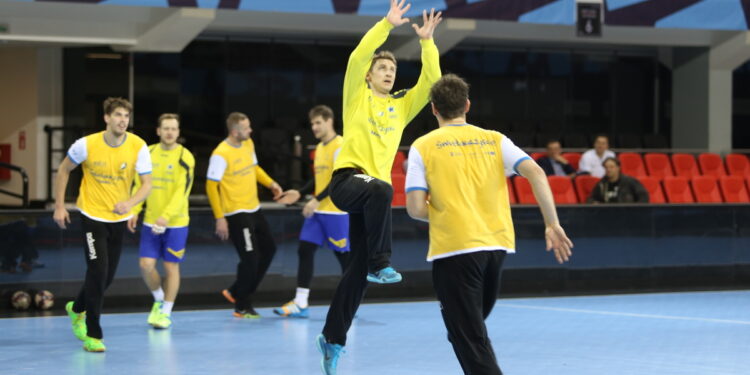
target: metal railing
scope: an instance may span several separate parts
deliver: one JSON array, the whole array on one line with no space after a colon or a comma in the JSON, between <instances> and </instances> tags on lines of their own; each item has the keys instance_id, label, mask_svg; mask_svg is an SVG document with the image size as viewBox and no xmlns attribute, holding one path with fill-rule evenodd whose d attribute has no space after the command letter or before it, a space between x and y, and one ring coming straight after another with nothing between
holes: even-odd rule
<instances>
[{"instance_id":1,"label":"metal railing","mask_svg":"<svg viewBox=\"0 0 750 375\"><path fill-rule=\"evenodd\" d=\"M21 199L22 201L21 208L29 208L29 180L28 175L24 168L16 165L0 162L0 168L5 168L15 172L19 173L22 179L22 193L20 194L4 189L0 188L0 194L2 194Z\"/></svg>"}]
</instances>

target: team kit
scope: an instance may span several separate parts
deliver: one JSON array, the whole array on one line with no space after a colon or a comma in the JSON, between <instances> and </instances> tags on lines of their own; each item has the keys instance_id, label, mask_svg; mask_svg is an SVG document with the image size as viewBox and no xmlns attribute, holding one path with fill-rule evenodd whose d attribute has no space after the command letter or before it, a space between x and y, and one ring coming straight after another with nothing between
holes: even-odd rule
<instances>
[{"instance_id":1,"label":"team kit","mask_svg":"<svg viewBox=\"0 0 750 375\"><path fill-rule=\"evenodd\" d=\"M391 0L389 13L366 33L349 58L343 84L343 135L335 132L333 110L322 104L309 109L308 118L317 143L314 156L314 178L301 188L284 190L258 163L249 115L235 111L226 116L226 137L211 153L206 174L206 192L215 221L215 235L231 244L239 257L234 282L218 293L235 306L232 313L236 319L259 319L252 300L276 253L276 245L258 199L258 184L270 190L276 203L295 204L302 196L313 195L301 211L305 219L299 235L297 286L293 298L272 311L279 317L307 318L315 252L320 246L329 248L343 271L321 331L313 343L321 353L320 368L324 374L335 374L348 332L369 283L399 283L403 277L391 264L391 170L405 127L428 105L440 127L417 139L409 152L406 182L407 211L413 219L430 222L427 260L433 264L433 281L450 342L465 374L501 374L484 323L499 292L499 278L504 256L516 250L505 175L514 172L530 180L545 219L547 247L560 263L569 260L572 244L559 224L545 175L529 156L504 135L466 123L466 113L470 110L469 85L455 74L442 75L433 32L442 19L440 12L423 10L420 24L411 25L420 40L422 69L413 88L392 92L398 65L393 53L378 50L394 28L410 22L404 15L411 6L404 1ZM105 352L100 320L104 293L115 277L125 231L135 232L140 227L139 264L143 279L154 300L146 323L159 330L172 327L172 312L180 285L180 263L188 257L189 199L196 173L194 155L177 141L180 135L180 116L171 112L160 115L155 128L160 142L150 145L128 130L133 105L123 98L108 98L103 104L105 130L76 140L59 166L55 182L55 222L64 230L72 219L65 206L65 192L71 171L80 166L83 174L76 204L80 215L87 271L79 295L65 306L74 334L89 352ZM164 277L155 268L160 259L164 266Z\"/></svg>"}]
</instances>

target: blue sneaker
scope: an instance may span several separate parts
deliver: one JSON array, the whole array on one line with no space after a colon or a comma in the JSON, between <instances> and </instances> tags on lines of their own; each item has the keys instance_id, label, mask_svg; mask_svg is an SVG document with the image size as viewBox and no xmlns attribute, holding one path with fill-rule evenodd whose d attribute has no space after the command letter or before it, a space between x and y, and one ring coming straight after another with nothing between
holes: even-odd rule
<instances>
[{"instance_id":1,"label":"blue sneaker","mask_svg":"<svg viewBox=\"0 0 750 375\"><path fill-rule=\"evenodd\" d=\"M382 284L399 283L402 279L402 275L395 270L391 266L383 268L375 273L368 273L367 280L370 282Z\"/></svg>"},{"instance_id":2,"label":"blue sneaker","mask_svg":"<svg viewBox=\"0 0 750 375\"><path fill-rule=\"evenodd\" d=\"M327 343L324 334L319 334L316 339L316 345L319 351L324 356L321 360L321 368L324 375L336 375L337 363L340 355L344 353L343 346L338 344Z\"/></svg>"},{"instance_id":3,"label":"blue sneaker","mask_svg":"<svg viewBox=\"0 0 750 375\"><path fill-rule=\"evenodd\" d=\"M291 301L278 308L276 308L272 311L276 314L283 317L302 318L309 318L309 308L302 308L293 301Z\"/></svg>"}]
</instances>

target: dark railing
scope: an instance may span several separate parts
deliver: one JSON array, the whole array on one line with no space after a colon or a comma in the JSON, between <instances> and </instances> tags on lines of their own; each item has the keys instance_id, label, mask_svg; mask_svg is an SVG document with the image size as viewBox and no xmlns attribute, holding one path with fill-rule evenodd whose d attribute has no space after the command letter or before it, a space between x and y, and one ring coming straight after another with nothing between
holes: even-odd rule
<instances>
[{"instance_id":1,"label":"dark railing","mask_svg":"<svg viewBox=\"0 0 750 375\"><path fill-rule=\"evenodd\" d=\"M19 173L22 179L22 193L20 194L4 189L0 188L0 194L4 194L12 197L21 199L22 203L21 208L29 208L29 179L27 174L24 168L11 164L0 162L0 168L6 168L12 171Z\"/></svg>"}]
</instances>

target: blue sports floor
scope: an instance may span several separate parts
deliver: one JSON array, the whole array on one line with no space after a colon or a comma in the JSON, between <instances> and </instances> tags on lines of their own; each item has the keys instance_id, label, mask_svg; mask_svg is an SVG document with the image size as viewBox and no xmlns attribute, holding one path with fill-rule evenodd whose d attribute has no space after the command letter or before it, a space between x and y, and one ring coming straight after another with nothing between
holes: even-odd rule
<instances>
[{"instance_id":1,"label":"blue sports floor","mask_svg":"<svg viewBox=\"0 0 750 375\"><path fill-rule=\"evenodd\" d=\"M750 374L750 291L734 291L546 298L500 299L487 323L501 367L507 375L569 375L663 374L690 375ZM145 313L105 314L102 319L108 351L104 354L86 353L71 333L67 317L52 317L0 319L0 374L7 374L290 374L319 374L319 357L312 340L321 330L327 307L312 307L309 320L275 318L270 309L259 309L263 319L251 321L232 318L229 310L181 311L173 313L174 326L165 332L148 329ZM460 369L448 342L436 302L363 304L350 332L347 352L339 362L339 375L365 374L381 375L461 374Z\"/></svg>"}]
</instances>

